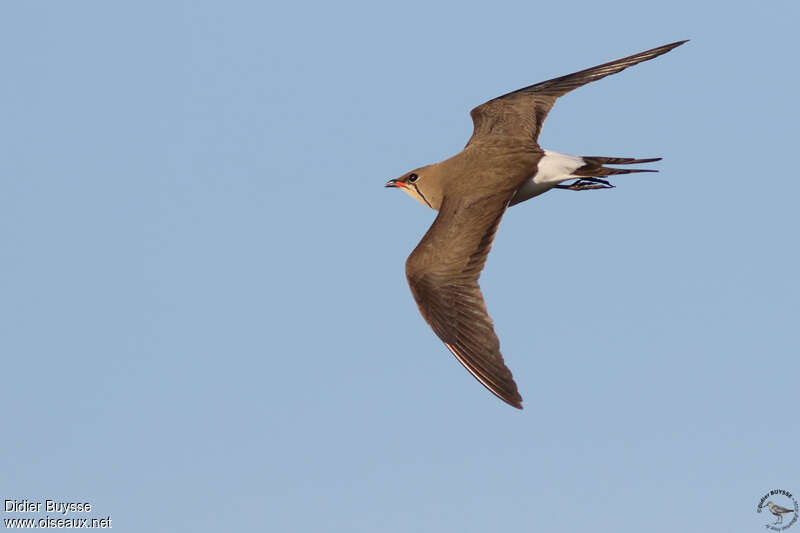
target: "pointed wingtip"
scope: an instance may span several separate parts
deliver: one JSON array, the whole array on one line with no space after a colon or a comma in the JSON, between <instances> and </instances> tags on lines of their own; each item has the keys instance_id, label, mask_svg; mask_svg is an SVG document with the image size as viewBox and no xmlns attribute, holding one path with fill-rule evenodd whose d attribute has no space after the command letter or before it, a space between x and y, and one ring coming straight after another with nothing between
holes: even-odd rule
<instances>
[{"instance_id":1,"label":"pointed wingtip","mask_svg":"<svg viewBox=\"0 0 800 533\"><path fill-rule=\"evenodd\" d=\"M675 42L664 46L666 47L672 47L672 48L680 46L690 41L690 39L687 39L683 40L677 41Z\"/></svg>"},{"instance_id":2,"label":"pointed wingtip","mask_svg":"<svg viewBox=\"0 0 800 533\"><path fill-rule=\"evenodd\" d=\"M690 41L688 39L679 41L660 46L647 52L655 52L656 54L654 57L661 55L670 51Z\"/></svg>"},{"instance_id":3,"label":"pointed wingtip","mask_svg":"<svg viewBox=\"0 0 800 533\"><path fill-rule=\"evenodd\" d=\"M502 401L515 408L523 411L523 406L522 404L523 400L521 396L517 393L512 397L506 397L498 396Z\"/></svg>"}]
</instances>

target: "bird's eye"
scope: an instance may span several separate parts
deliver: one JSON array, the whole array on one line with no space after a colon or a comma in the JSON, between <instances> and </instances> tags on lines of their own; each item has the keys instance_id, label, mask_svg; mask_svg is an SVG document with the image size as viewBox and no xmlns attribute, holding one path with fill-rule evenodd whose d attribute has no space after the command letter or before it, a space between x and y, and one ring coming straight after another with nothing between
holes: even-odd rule
<instances>
[{"instance_id":1,"label":"bird's eye","mask_svg":"<svg viewBox=\"0 0 800 533\"><path fill-rule=\"evenodd\" d=\"M410 183L414 183L417 181L418 177L419 176L415 173L413 173L409 175L408 180Z\"/></svg>"}]
</instances>

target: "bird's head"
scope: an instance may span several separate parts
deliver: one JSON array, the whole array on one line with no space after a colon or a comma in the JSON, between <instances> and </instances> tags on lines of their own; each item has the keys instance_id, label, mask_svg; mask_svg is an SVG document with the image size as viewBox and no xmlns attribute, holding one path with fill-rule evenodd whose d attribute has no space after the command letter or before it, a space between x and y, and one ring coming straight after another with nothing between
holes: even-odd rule
<instances>
[{"instance_id":1,"label":"bird's head","mask_svg":"<svg viewBox=\"0 0 800 533\"><path fill-rule=\"evenodd\" d=\"M384 187L399 188L424 205L437 210L440 208L442 198L439 178L436 171L435 164L410 171L399 178L389 180Z\"/></svg>"}]
</instances>

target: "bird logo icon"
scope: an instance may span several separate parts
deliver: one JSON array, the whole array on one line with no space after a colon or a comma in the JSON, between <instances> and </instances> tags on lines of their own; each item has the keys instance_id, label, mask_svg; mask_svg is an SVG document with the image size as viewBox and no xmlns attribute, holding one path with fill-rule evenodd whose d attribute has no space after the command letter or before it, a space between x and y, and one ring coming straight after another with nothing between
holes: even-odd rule
<instances>
[{"instance_id":1,"label":"bird logo icon","mask_svg":"<svg viewBox=\"0 0 800 533\"><path fill-rule=\"evenodd\" d=\"M767 511L775 517L774 522L770 516L770 522L764 525L766 528L774 531L783 531L788 529L798 521L798 516L800 513L800 507L796 498L788 491L781 489L774 489L764 494L760 499L757 508L758 513ZM773 500L780 502L776 504Z\"/></svg>"},{"instance_id":2,"label":"bird logo icon","mask_svg":"<svg viewBox=\"0 0 800 533\"><path fill-rule=\"evenodd\" d=\"M795 513L795 509L788 509L779 505L775 504L771 501L768 501L767 504L769 511L778 518L774 524L783 524L783 515L788 514Z\"/></svg>"}]
</instances>

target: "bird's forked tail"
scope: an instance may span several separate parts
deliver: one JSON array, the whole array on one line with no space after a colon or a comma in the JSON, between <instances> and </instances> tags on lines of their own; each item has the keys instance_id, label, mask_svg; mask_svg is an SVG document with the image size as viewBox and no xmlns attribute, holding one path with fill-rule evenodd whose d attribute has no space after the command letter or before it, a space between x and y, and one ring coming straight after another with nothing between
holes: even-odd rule
<instances>
[{"instance_id":1,"label":"bird's forked tail","mask_svg":"<svg viewBox=\"0 0 800 533\"><path fill-rule=\"evenodd\" d=\"M611 168L604 165L628 165L655 162L662 158L631 158L588 156L577 156L544 149L544 155L539 161L537 171L533 178L527 182L519 189L509 205L514 205L554 188L573 190L585 190L607 188L614 187L604 178L615 175L645 172L659 172L653 169L625 168ZM576 180L571 183L564 183L572 180Z\"/></svg>"},{"instance_id":2,"label":"bird's forked tail","mask_svg":"<svg viewBox=\"0 0 800 533\"><path fill-rule=\"evenodd\" d=\"M572 175L576 177L601 177L619 174L624 174L640 172L658 172L657 170L651 169L621 169L604 167L604 165L623 165L647 163L659 161L663 158L646 158L642 159L630 158L609 157L587 156L580 156L584 164L572 172Z\"/></svg>"}]
</instances>

